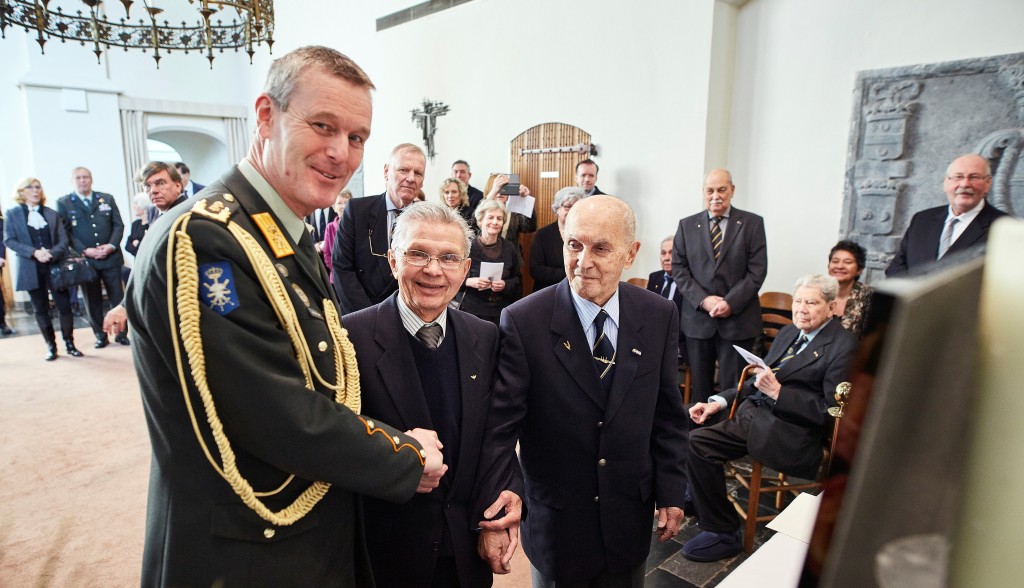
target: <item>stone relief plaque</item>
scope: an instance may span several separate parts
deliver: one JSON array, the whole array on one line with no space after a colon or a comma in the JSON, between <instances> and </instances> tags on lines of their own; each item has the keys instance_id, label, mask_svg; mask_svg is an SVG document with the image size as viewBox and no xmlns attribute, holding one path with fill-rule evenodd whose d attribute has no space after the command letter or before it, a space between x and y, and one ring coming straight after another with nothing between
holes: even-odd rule
<instances>
[{"instance_id":1,"label":"stone relief plaque","mask_svg":"<svg viewBox=\"0 0 1024 588\"><path fill-rule=\"evenodd\" d=\"M987 198L992 205L1019 217L1024 211L1024 53L941 63L859 72L855 86L840 236L858 241L869 251L864 281L883 278L885 270L898 248L902 236L913 214L921 210L948 203L941 186L946 167L957 155L973 152L988 158L993 168L993 186Z\"/></svg>"}]
</instances>

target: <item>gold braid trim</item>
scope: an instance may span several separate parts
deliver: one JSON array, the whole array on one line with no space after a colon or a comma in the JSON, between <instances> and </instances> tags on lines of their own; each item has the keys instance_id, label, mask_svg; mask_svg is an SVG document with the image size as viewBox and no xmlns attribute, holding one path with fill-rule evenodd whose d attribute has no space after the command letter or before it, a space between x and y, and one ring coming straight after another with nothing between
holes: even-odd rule
<instances>
[{"instance_id":1,"label":"gold braid trim","mask_svg":"<svg viewBox=\"0 0 1024 588\"><path fill-rule=\"evenodd\" d=\"M330 488L330 483L314 482L289 506L277 512L271 511L258 497L279 493L295 477L291 475L279 488L267 493L257 493L237 469L235 455L223 430L206 377L205 357L200 330L199 287L198 265L191 239L186 230L190 212L177 219L169 234L167 264L169 317L180 381L195 434L209 462L247 506L263 519L278 526L291 525L310 512ZM324 385L335 391L335 401L344 404L358 414L360 393L354 350L331 302L325 300L325 317L335 345L336 384L331 385L324 381L316 369L302 333L294 307L272 263L254 238L235 223L230 221L227 227L242 247L253 266L264 290L282 325L291 338L307 389L314 390L311 373ZM183 345L187 354L192 378L200 395L209 425L223 463L223 469L216 463L202 436L186 383L180 349ZM349 378L346 387L344 376L346 370L355 375ZM177 321L173 310L176 306L179 316ZM178 279L175 289L172 275ZM180 328L181 346L178 340Z\"/></svg>"}]
</instances>

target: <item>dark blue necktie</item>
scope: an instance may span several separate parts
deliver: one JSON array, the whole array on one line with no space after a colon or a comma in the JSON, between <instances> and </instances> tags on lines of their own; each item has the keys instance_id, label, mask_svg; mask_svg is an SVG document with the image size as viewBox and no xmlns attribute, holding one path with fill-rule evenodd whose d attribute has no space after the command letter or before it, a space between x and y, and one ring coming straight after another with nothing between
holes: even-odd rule
<instances>
[{"instance_id":1,"label":"dark blue necktie","mask_svg":"<svg viewBox=\"0 0 1024 588\"><path fill-rule=\"evenodd\" d=\"M594 324L596 331L595 343L592 351L594 356L595 366L603 387L606 393L610 390L612 378L614 372L615 356L615 350L609 339L605 336L604 329L604 324L609 315L605 310L601 310L594 320Z\"/></svg>"},{"instance_id":2,"label":"dark blue necktie","mask_svg":"<svg viewBox=\"0 0 1024 588\"><path fill-rule=\"evenodd\" d=\"M670 295L672 282L670 275L666 272L664 277L664 281L662 289L662 294L664 298L670 299Z\"/></svg>"}]
</instances>

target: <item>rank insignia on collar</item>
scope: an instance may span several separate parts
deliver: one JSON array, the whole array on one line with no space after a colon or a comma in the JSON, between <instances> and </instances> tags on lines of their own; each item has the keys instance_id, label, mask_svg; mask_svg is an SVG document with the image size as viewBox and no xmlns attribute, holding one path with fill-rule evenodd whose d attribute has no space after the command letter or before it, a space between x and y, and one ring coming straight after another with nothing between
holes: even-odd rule
<instances>
[{"instance_id":1,"label":"rank insignia on collar","mask_svg":"<svg viewBox=\"0 0 1024 588\"><path fill-rule=\"evenodd\" d=\"M287 239L269 212L265 212L253 214L251 217L260 230L270 246L276 258L280 258L293 255L294 251Z\"/></svg>"},{"instance_id":2,"label":"rank insignia on collar","mask_svg":"<svg viewBox=\"0 0 1024 588\"><path fill-rule=\"evenodd\" d=\"M224 316L240 306L237 293L234 289L233 276L230 264L224 261L199 266L201 285L200 298L205 305L219 314Z\"/></svg>"}]
</instances>

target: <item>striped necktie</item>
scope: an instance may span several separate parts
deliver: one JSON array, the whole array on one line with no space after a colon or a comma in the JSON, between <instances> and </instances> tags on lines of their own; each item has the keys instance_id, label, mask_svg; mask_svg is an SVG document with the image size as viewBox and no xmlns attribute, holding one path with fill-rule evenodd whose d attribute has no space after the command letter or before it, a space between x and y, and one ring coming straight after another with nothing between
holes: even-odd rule
<instances>
[{"instance_id":1,"label":"striped necktie","mask_svg":"<svg viewBox=\"0 0 1024 588\"><path fill-rule=\"evenodd\" d=\"M959 221L959 219L954 217L947 221L945 228L941 237L938 252L937 259L941 259L948 251L951 246L955 226Z\"/></svg>"},{"instance_id":2,"label":"striped necktie","mask_svg":"<svg viewBox=\"0 0 1024 588\"><path fill-rule=\"evenodd\" d=\"M668 299L671 299L670 295L672 288L672 281L670 276L666 271L662 290L662 296Z\"/></svg>"},{"instance_id":3,"label":"striped necktie","mask_svg":"<svg viewBox=\"0 0 1024 588\"><path fill-rule=\"evenodd\" d=\"M772 369L776 372L787 362L798 354L804 345L807 343L808 339L805 334L801 333L801 334L780 359L776 363Z\"/></svg>"},{"instance_id":4,"label":"striped necktie","mask_svg":"<svg viewBox=\"0 0 1024 588\"><path fill-rule=\"evenodd\" d=\"M592 350L598 375L601 380L606 393L610 390L611 381L615 363L615 350L609 339L605 336L604 329L604 324L609 315L603 308L595 318L593 323L596 330L595 344Z\"/></svg>"},{"instance_id":5,"label":"striped necktie","mask_svg":"<svg viewBox=\"0 0 1024 588\"><path fill-rule=\"evenodd\" d=\"M436 323L431 324L426 324L419 329L416 335L419 340L429 349L437 349L442 333L442 329L440 325Z\"/></svg>"},{"instance_id":6,"label":"striped necktie","mask_svg":"<svg viewBox=\"0 0 1024 588\"><path fill-rule=\"evenodd\" d=\"M714 257L717 261L720 255L722 242L723 242L723 235L722 230L719 224L723 217L719 216L715 216L711 218L710 234Z\"/></svg>"}]
</instances>

